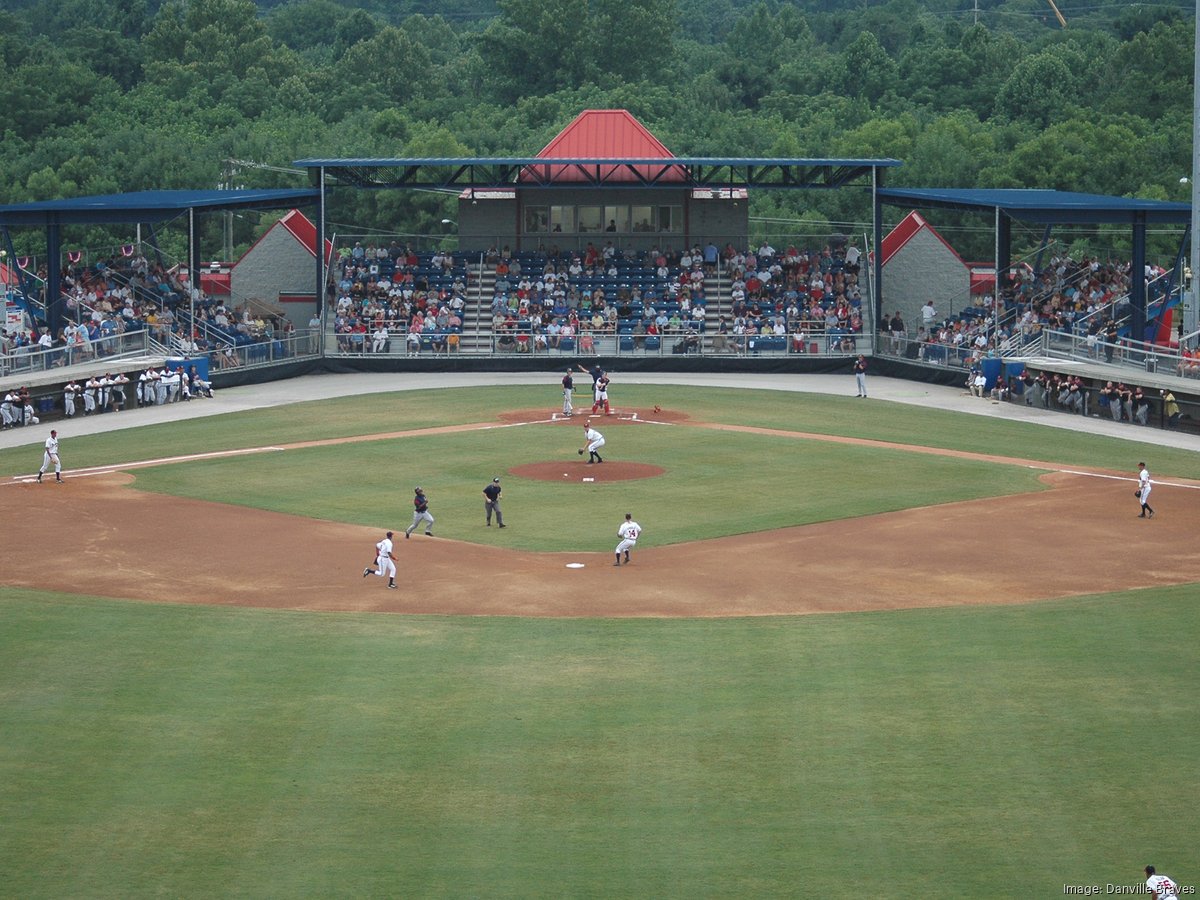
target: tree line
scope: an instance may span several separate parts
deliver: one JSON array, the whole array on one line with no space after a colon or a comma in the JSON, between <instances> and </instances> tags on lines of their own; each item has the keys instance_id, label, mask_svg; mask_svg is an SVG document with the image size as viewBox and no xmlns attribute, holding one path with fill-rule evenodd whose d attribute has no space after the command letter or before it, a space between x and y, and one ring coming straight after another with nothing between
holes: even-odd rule
<instances>
[{"instance_id":1,"label":"tree line","mask_svg":"<svg viewBox=\"0 0 1200 900\"><path fill-rule=\"evenodd\" d=\"M1064 29L1045 3L1022 0L931 0L763 2L732 0L371 0L351 4L325 0L166 0L11 0L0 14L0 203L161 188L207 188L226 182L225 159L248 159L279 167L308 156L532 156L583 108L626 108L679 156L894 157L905 164L887 175L891 186L1032 187L1185 200L1191 166L1193 31L1188 2L1069 9ZM434 193L337 191L329 219L355 228L415 234L438 232L453 200ZM862 191L762 191L751 199L755 222L795 222L796 231L835 232L871 217ZM978 257L990 257L990 239L966 217L939 215L939 228L963 230L954 242ZM285 173L243 168L237 183L256 187L295 186L303 182ZM105 227L71 234L80 245L101 245L115 238ZM244 249L261 225L251 216L237 222L236 242ZM1121 251L1126 235L1102 232L1084 238ZM38 248L42 236L14 234L20 252ZM205 222L206 242L219 238L219 221ZM1161 254L1173 249L1165 236L1153 248Z\"/></svg>"}]
</instances>

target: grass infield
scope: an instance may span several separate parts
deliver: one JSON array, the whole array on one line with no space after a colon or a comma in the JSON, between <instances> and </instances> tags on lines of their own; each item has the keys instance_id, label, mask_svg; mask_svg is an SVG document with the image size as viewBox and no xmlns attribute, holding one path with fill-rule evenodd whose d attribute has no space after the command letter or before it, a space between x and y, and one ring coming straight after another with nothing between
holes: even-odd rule
<instances>
[{"instance_id":1,"label":"grass infield","mask_svg":"<svg viewBox=\"0 0 1200 900\"><path fill-rule=\"evenodd\" d=\"M745 620L520 620L318 614L138 604L0 588L0 894L7 896L444 896L448 897L1059 896L1067 884L1133 884L1148 861L1187 884L1200 810L1195 586L1029 605ZM589 538L561 525L587 512L606 526L636 497L654 544L1039 488L1031 469L785 437L667 428L609 428L609 453L667 466L665 477L564 491L561 485L506 479L507 543L527 549L590 548ZM482 484L516 463L572 455L576 436L565 426L418 436L138 470L138 487L377 526L404 525L412 485L422 483L449 535L458 510L478 518ZM1146 458L1156 476L1200 477L1197 454L999 420L821 395L623 385L619 404L682 410L694 419L933 446L1127 471ZM498 409L557 408L553 386L410 392L318 402L63 441L66 469L172 455L493 420ZM0 451L0 474L29 473L40 463L40 446ZM824 493L827 479L837 478L836 506Z\"/></svg>"}]
</instances>

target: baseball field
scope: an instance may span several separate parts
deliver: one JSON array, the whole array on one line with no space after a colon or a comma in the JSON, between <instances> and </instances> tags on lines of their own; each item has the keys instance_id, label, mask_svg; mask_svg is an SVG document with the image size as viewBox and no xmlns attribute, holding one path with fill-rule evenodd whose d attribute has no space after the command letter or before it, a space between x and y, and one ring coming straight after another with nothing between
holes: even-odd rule
<instances>
[{"instance_id":1,"label":"baseball field","mask_svg":"<svg viewBox=\"0 0 1200 900\"><path fill-rule=\"evenodd\" d=\"M897 403L775 391L623 384L616 415L593 420L606 439L602 465L578 456L585 418L557 419L556 390L515 385L338 398L87 436L62 433L66 485L31 483L42 452L34 445L0 450L5 533L0 599L0 895L18 897L264 896L527 897L1061 897L1064 884L1134 885L1147 862L1187 884L1200 827L1200 729L1195 712L1200 457L1195 452ZM362 574L385 530L396 531L399 591ZM415 485L428 494L436 537L403 538ZM611 567L617 527L629 511L645 529L628 566ZM1144 458L1155 477L1155 520L1138 520L1132 471ZM499 476L506 530L485 526L481 489Z\"/></svg>"}]
</instances>

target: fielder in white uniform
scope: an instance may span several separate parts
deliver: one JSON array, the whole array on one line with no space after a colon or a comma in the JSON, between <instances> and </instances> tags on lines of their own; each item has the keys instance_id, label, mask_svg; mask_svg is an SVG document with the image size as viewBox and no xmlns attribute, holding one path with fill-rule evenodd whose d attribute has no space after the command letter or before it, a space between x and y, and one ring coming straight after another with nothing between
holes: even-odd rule
<instances>
[{"instance_id":1,"label":"fielder in white uniform","mask_svg":"<svg viewBox=\"0 0 1200 900\"><path fill-rule=\"evenodd\" d=\"M1146 884L1147 891L1154 900L1178 900L1179 888L1175 882L1167 876L1157 874L1154 866L1148 865L1144 870L1147 877Z\"/></svg>"},{"instance_id":2,"label":"fielder in white uniform","mask_svg":"<svg viewBox=\"0 0 1200 900\"><path fill-rule=\"evenodd\" d=\"M59 455L59 443L56 430L52 430L44 445L45 449L42 465L38 471L37 482L41 483L43 474L53 465L57 483L63 483L61 476L61 465Z\"/></svg>"},{"instance_id":3,"label":"fielder in white uniform","mask_svg":"<svg viewBox=\"0 0 1200 900\"><path fill-rule=\"evenodd\" d=\"M1138 462L1139 496L1141 507L1141 512L1139 517L1146 518L1153 518L1155 513L1149 504L1149 500L1152 490L1152 483L1150 474L1147 469L1144 462Z\"/></svg>"},{"instance_id":4,"label":"fielder in white uniform","mask_svg":"<svg viewBox=\"0 0 1200 900\"><path fill-rule=\"evenodd\" d=\"M586 449L589 455L588 464L595 462L603 463L603 459L599 454L599 449L605 445L605 439L601 434L590 426L590 423L583 426L585 433L585 441Z\"/></svg>"},{"instance_id":5,"label":"fielder in white uniform","mask_svg":"<svg viewBox=\"0 0 1200 900\"><path fill-rule=\"evenodd\" d=\"M631 513L625 513L625 520L620 526L617 533L620 540L615 549L615 559L614 566L620 567L623 552L625 564L630 564L630 550L634 547L641 532L641 527L637 522L633 521Z\"/></svg>"},{"instance_id":6,"label":"fielder in white uniform","mask_svg":"<svg viewBox=\"0 0 1200 900\"><path fill-rule=\"evenodd\" d=\"M382 577L386 574L389 579L387 587L391 589L396 589L395 577L397 572L393 550L393 532L389 531L384 538L375 545L377 551L374 570L370 567L364 568L363 573L364 578L373 573L377 576Z\"/></svg>"}]
</instances>

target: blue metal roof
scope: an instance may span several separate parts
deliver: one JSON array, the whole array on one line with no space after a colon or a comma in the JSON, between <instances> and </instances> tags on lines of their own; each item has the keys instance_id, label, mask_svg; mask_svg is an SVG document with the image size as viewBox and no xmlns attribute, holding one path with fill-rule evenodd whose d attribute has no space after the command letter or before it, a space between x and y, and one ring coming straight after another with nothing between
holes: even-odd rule
<instances>
[{"instance_id":1,"label":"blue metal roof","mask_svg":"<svg viewBox=\"0 0 1200 900\"><path fill-rule=\"evenodd\" d=\"M294 166L309 169L314 180L319 169L340 182L364 188L410 188L473 189L579 187L614 189L645 187L689 187L838 188L877 169L896 167L903 163L893 159L699 158L666 157L505 157L501 158L315 158L296 160ZM576 178L565 184L556 175L569 169ZM614 178L614 171L619 171L621 178Z\"/></svg>"},{"instance_id":2,"label":"blue metal roof","mask_svg":"<svg viewBox=\"0 0 1200 900\"><path fill-rule=\"evenodd\" d=\"M899 160L887 159L732 158L632 157L575 157L567 158L545 157L502 157L498 158L354 158L306 159L294 161L293 166L309 168L350 165L377 167L401 167L411 165L523 165L546 164L568 165L579 164L629 164L714 165L723 166L746 165L861 165L886 167L902 165Z\"/></svg>"},{"instance_id":3,"label":"blue metal roof","mask_svg":"<svg viewBox=\"0 0 1200 900\"><path fill-rule=\"evenodd\" d=\"M1185 203L1038 189L883 188L878 191L879 201L885 204L983 211L1003 210L1010 218L1045 224L1129 224L1139 221L1151 224L1188 224L1191 219L1191 205Z\"/></svg>"},{"instance_id":4,"label":"blue metal roof","mask_svg":"<svg viewBox=\"0 0 1200 900\"><path fill-rule=\"evenodd\" d=\"M159 222L176 217L191 209L219 210L234 209L280 209L315 204L319 198L319 190L309 189L234 190L160 190L70 198L0 206L0 226L45 226L53 224L87 224L133 222Z\"/></svg>"}]
</instances>

